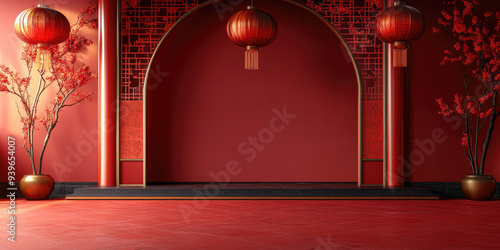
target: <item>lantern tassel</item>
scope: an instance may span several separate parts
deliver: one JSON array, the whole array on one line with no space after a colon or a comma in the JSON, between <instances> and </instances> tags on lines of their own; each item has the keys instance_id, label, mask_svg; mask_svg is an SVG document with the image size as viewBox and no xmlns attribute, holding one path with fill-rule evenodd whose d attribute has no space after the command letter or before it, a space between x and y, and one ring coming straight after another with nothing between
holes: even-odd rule
<instances>
[{"instance_id":1,"label":"lantern tassel","mask_svg":"<svg viewBox=\"0 0 500 250\"><path fill-rule=\"evenodd\" d=\"M406 67L407 65L407 53L408 47L405 43L397 42L394 44L393 55L393 66L396 67Z\"/></svg>"},{"instance_id":2,"label":"lantern tassel","mask_svg":"<svg viewBox=\"0 0 500 250\"><path fill-rule=\"evenodd\" d=\"M48 46L43 46L38 45L36 60L36 65L38 70L41 71L45 71L49 70L50 62L50 51L48 50Z\"/></svg>"},{"instance_id":3,"label":"lantern tassel","mask_svg":"<svg viewBox=\"0 0 500 250\"><path fill-rule=\"evenodd\" d=\"M258 47L256 46L247 46L247 48L245 54L245 69L248 70L258 70Z\"/></svg>"}]
</instances>

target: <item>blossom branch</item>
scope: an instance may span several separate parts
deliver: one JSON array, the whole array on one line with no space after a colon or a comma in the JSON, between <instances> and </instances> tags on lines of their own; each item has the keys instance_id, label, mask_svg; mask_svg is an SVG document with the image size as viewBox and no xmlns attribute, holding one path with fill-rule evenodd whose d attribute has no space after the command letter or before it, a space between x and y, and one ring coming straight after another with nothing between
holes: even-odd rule
<instances>
[{"instance_id":1,"label":"blossom branch","mask_svg":"<svg viewBox=\"0 0 500 250\"><path fill-rule=\"evenodd\" d=\"M500 84L492 81L500 81L500 11L493 13L489 11L482 14L478 11L479 2L472 0L453 1L452 12L442 11L437 23L441 28L433 27L434 34L442 30L455 41L454 50L445 50L441 65L448 63L458 63L463 80L463 86L467 97L466 106L463 105L463 99L459 94L455 95L455 110L448 108L448 105L444 104L441 98L437 100L441 109L440 114L453 117L454 121L458 123L455 117L460 115L465 124L460 127L463 133L462 146L467 148L463 151L471 165L474 174L484 174L485 161L490 143L495 120L500 114L497 108L497 97L500 90ZM473 97L470 90L472 86L482 87L482 93L477 96ZM484 141L481 149L480 141L483 137L481 132L485 124L488 124ZM471 70L469 75L467 70Z\"/></svg>"},{"instance_id":2,"label":"blossom branch","mask_svg":"<svg viewBox=\"0 0 500 250\"><path fill-rule=\"evenodd\" d=\"M76 23L71 26L71 31L68 39L59 45L48 47L51 57L48 71L42 68L38 70L39 78L37 89L34 96L30 96L28 88L31 80L31 74L37 52L37 45L28 45L24 46L21 59L28 70L28 76L23 78L18 74L3 65L0 65L0 92L4 92L12 94L18 98L20 105L16 102L17 111L21 118L24 143L22 145L28 154L32 165L33 174L41 174L43 158L47 145L52 133L58 122L60 112L62 108L75 105L88 98L93 93L87 94L81 94L74 91L87 84L92 78L96 78L96 74L89 71L89 68L78 61L78 55L84 48L93 42L80 34L80 30L84 27L95 28L98 20L89 18L86 16L95 13L97 8L94 4L80 10ZM46 132L39 158L37 171L35 162L34 141L34 134L37 129L36 124L38 122L42 124ZM50 86L55 86L57 90L50 109L46 107L44 116L38 116L38 106L40 103L41 97ZM69 104L65 104L69 98L75 98L76 102ZM21 113L21 106L23 110Z\"/></svg>"}]
</instances>

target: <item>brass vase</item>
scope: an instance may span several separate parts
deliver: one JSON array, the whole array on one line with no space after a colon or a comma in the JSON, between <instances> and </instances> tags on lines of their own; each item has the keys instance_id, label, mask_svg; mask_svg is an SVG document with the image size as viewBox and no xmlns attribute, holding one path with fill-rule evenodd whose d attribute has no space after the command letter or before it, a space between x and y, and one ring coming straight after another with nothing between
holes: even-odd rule
<instances>
[{"instance_id":1,"label":"brass vase","mask_svg":"<svg viewBox=\"0 0 500 250\"><path fill-rule=\"evenodd\" d=\"M41 200L48 199L52 192L54 188L55 183L53 178L49 175L25 175L20 182L20 189L22 193L27 200Z\"/></svg>"},{"instance_id":2,"label":"brass vase","mask_svg":"<svg viewBox=\"0 0 500 250\"><path fill-rule=\"evenodd\" d=\"M495 192L496 184L496 180L490 175L465 175L461 180L460 185L462 191L468 199L475 200L490 200Z\"/></svg>"}]
</instances>

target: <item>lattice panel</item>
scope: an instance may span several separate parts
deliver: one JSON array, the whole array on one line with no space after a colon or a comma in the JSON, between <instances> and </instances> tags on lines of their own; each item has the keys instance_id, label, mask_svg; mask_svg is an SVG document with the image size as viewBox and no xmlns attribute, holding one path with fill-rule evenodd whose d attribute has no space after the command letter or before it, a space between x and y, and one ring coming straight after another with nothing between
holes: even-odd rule
<instances>
[{"instance_id":1,"label":"lattice panel","mask_svg":"<svg viewBox=\"0 0 500 250\"><path fill-rule=\"evenodd\" d=\"M178 19L191 9L199 5L197 0L189 1L180 1L170 0L166 1L156 0L122 0L121 13L121 62L120 105L121 109L120 118L120 159L142 159L143 155L143 127L142 100L144 80L149 62L159 42L164 35Z\"/></svg>"},{"instance_id":2,"label":"lattice panel","mask_svg":"<svg viewBox=\"0 0 500 250\"><path fill-rule=\"evenodd\" d=\"M188 1L164 0L139 0L134 1L122 1L121 22L121 100L132 101L142 101L142 92L147 68L151 58L160 40L178 19L191 9L199 5L197 0Z\"/></svg>"},{"instance_id":3,"label":"lattice panel","mask_svg":"<svg viewBox=\"0 0 500 250\"><path fill-rule=\"evenodd\" d=\"M383 102L379 101L363 101L363 124L362 128L363 134L363 138L362 143L363 153L362 157L365 159L380 159L383 154Z\"/></svg>"},{"instance_id":4,"label":"lattice panel","mask_svg":"<svg viewBox=\"0 0 500 250\"><path fill-rule=\"evenodd\" d=\"M374 16L381 8L381 0L297 0L323 16L338 30L350 47L356 60L362 77L363 99L363 158L382 158L383 140L383 116L383 90L382 86L383 64L382 44L375 38L373 27ZM185 1L171 0L122 0L121 29L121 106L142 104L142 89L148 64L158 43L164 35L177 20L188 11L206 0L189 0ZM125 159L137 159L142 157L142 112L139 124L123 126L125 117L120 117L121 128L124 138L120 137L120 158ZM126 119L137 119L127 115ZM138 112L130 114L139 116ZM137 144L141 140L141 145Z\"/></svg>"},{"instance_id":5,"label":"lattice panel","mask_svg":"<svg viewBox=\"0 0 500 250\"><path fill-rule=\"evenodd\" d=\"M143 145L143 101L121 101L120 106L120 129L119 133L120 147L120 159L142 159L143 155L142 145Z\"/></svg>"}]
</instances>

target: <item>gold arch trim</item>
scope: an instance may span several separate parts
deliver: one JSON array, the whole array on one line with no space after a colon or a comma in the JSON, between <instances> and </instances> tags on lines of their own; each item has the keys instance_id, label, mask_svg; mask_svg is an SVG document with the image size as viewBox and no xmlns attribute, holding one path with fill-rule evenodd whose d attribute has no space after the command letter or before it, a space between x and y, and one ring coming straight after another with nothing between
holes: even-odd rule
<instances>
[{"instance_id":1,"label":"gold arch trim","mask_svg":"<svg viewBox=\"0 0 500 250\"><path fill-rule=\"evenodd\" d=\"M363 162L362 155L362 88L362 84L361 77L357 63L352 52L344 38L341 35L323 16L304 5L291 0L280 0L282 1L299 7L318 18L340 39L350 58L357 77L358 87L358 186L362 186L362 166ZM151 64L149 64L147 70L143 90L143 186L146 186L146 167L147 163L146 158L147 151L146 144L146 118L147 90L149 75L151 68ZM211 0L213 1L208 1L199 5L185 13L182 17L177 20L161 39L150 60L150 63L155 58L158 47L160 47L163 42L173 29L188 16L202 8L223 1L221 0ZM386 174L384 170L384 184L385 182ZM384 156L384 165L385 163L385 154ZM385 136L384 138L384 146L385 144ZM385 125L385 118L384 120L384 127ZM385 99L385 92L384 97Z\"/></svg>"}]
</instances>

